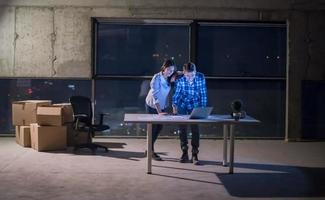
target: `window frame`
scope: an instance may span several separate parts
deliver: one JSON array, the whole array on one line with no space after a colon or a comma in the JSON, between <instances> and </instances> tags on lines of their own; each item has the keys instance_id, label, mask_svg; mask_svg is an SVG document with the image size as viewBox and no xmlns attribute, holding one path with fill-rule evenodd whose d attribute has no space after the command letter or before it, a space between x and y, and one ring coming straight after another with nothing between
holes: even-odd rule
<instances>
[{"instance_id":1,"label":"window frame","mask_svg":"<svg viewBox=\"0 0 325 200\"><path fill-rule=\"evenodd\" d=\"M191 49L192 28L193 20L161 19L151 19L139 18L135 19L123 18L92 18L92 57L91 61L92 69L92 75L93 79L118 78L126 79L133 78L151 78L152 76L127 75L115 75L97 74L97 67L98 69L97 62L97 43L98 27L99 23L105 24L109 24L130 25L130 24L135 25L175 25L175 26L179 25L188 26L189 30L189 38L188 44L189 50L188 55L188 59L191 60L191 56L192 48Z\"/></svg>"},{"instance_id":2,"label":"window frame","mask_svg":"<svg viewBox=\"0 0 325 200\"><path fill-rule=\"evenodd\" d=\"M123 79L136 78L148 79L153 77L151 76L123 75L103 75L97 74L96 58L97 56L97 43L98 23L118 24L153 25L189 25L189 60L195 63L197 62L197 52L198 38L197 38L200 25L223 26L250 26L285 27L288 35L288 23L285 21L239 21L241 20L233 21L216 20L188 19L165 19L135 18L114 18L94 17L91 18L92 22L92 56L91 62L92 70L92 78L94 79L119 78ZM206 76L205 75L206 79L235 80L264 80L285 81L287 80L288 60L288 36L286 38L286 58L285 75L283 76L218 76Z\"/></svg>"},{"instance_id":3,"label":"window frame","mask_svg":"<svg viewBox=\"0 0 325 200\"><path fill-rule=\"evenodd\" d=\"M206 20L197 19L195 20L162 19L142 19L108 18L93 18L93 27L96 27L96 23L100 22L111 23L131 23L144 24L157 23L162 24L166 23L177 24L187 23L189 27L189 58L192 62L197 63L198 39L199 24L219 25L240 26L266 26L268 27L273 26L277 27L280 26L286 28L286 36L285 40L286 44L286 50L285 75L283 76L216 76L204 76L208 80L217 80L240 81L262 81L260 82L269 81L274 81L275 84L280 83L285 85L285 99L286 99L284 103L286 104L287 98L287 84L288 62L288 21L242 21L238 20L234 21ZM118 80L141 79L139 80L147 79L151 79L153 76L128 76L106 75L100 75L96 74L96 51L96 34L96 28L93 28L93 38L92 58L93 66L92 64L93 74L93 99L95 102L96 80ZM285 138L285 130L279 134L282 136L279 138ZM284 123L286 127L286 119L284 118Z\"/></svg>"}]
</instances>

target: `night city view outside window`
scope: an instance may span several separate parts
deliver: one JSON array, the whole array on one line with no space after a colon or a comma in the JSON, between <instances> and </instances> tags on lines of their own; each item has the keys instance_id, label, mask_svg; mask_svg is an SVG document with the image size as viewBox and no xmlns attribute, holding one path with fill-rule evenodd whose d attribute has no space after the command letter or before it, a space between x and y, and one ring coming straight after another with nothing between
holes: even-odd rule
<instances>
[{"instance_id":1,"label":"night city view outside window","mask_svg":"<svg viewBox=\"0 0 325 200\"><path fill-rule=\"evenodd\" d=\"M230 104L233 99L240 98L244 102L243 109L249 114L264 122L253 126L236 126L236 133L238 136L249 137L269 137L278 138L283 137L284 125L285 93L285 83L281 82L254 80L243 81L239 80L207 80L208 96L208 105L214 107L213 113L231 114L231 109ZM97 115L102 112L111 114L105 119L105 123L111 125L111 130L108 135L135 136L146 136L146 128L144 124L142 125L129 123L127 124L123 122L124 117L124 113L145 113L144 107L145 103L141 90L148 90L148 86L143 86L143 84L149 84L150 80L146 79L140 80L96 80L96 102L95 111ZM200 133L202 137L222 137L222 125L200 125L201 132ZM160 136L172 136L177 135L178 126L174 125L165 125Z\"/></svg>"},{"instance_id":2,"label":"night city view outside window","mask_svg":"<svg viewBox=\"0 0 325 200\"><path fill-rule=\"evenodd\" d=\"M91 80L77 80L55 79L0 79L0 121L0 133L14 133L14 128L12 125L12 107L11 105L13 101L28 100L50 100L54 103L60 103L69 102L69 97L75 95L79 95L91 97Z\"/></svg>"},{"instance_id":3,"label":"night city view outside window","mask_svg":"<svg viewBox=\"0 0 325 200\"><path fill-rule=\"evenodd\" d=\"M182 70L182 65L189 60L196 60L198 70L207 76L208 104L214 107L213 113L222 114L231 114L230 102L236 99L242 99L245 111L263 122L255 126L237 126L235 132L243 137L262 137L283 138L285 127L285 84L286 58L286 26L282 24L250 24L220 25L216 26L208 23L198 23L196 34L190 34L190 25L173 25L128 23L109 23L101 22L96 25L95 58L95 113L107 112L111 115L105 119L105 123L110 125L111 129L106 135L119 136L146 136L146 129L145 124L123 123L124 113L145 113L145 98L148 92L151 78L159 69L164 59L173 58L178 66L178 70ZM222 125L200 125L201 137L222 137ZM160 136L178 136L178 127L174 125L165 125ZM188 58L191 47L196 47L192 58Z\"/></svg>"},{"instance_id":4,"label":"night city view outside window","mask_svg":"<svg viewBox=\"0 0 325 200\"><path fill-rule=\"evenodd\" d=\"M127 24L105 23L98 23L97 27L96 58L96 75L119 75L142 76L146 75L152 76L153 74L158 72L162 64L165 59L172 59L181 67L184 63L189 61L189 25L161 24Z\"/></svg>"},{"instance_id":5,"label":"night city view outside window","mask_svg":"<svg viewBox=\"0 0 325 200\"><path fill-rule=\"evenodd\" d=\"M201 66L201 70L208 76L231 77L285 77L286 67L286 24L223 24L203 23L199 25L198 32L198 44L197 55L198 65Z\"/></svg>"},{"instance_id":6,"label":"night city view outside window","mask_svg":"<svg viewBox=\"0 0 325 200\"><path fill-rule=\"evenodd\" d=\"M177 70L181 70L184 63L189 61L189 54L190 28L188 22L153 23L139 22L132 23L104 22L100 22L96 24L95 59L95 76L102 77L95 81L95 98L96 102L95 109L96 114L103 112L111 114L105 118L105 123L110 125L111 129L107 134L112 135L143 136L146 129L143 125L136 125L124 124L123 119L125 113L145 113L145 98L149 90L151 77L155 74L159 72L163 62L167 59L172 59L176 64ZM166 132L169 135L172 128ZM127 75L128 78L122 77Z\"/></svg>"},{"instance_id":7,"label":"night city view outside window","mask_svg":"<svg viewBox=\"0 0 325 200\"><path fill-rule=\"evenodd\" d=\"M258 124L250 126L242 126L240 125L236 126L235 132L238 137L280 138L284 137L285 123L285 81L263 80L232 80L230 79L226 80L222 79L216 80L207 80L208 94L208 101L209 105L214 107L213 113L220 114L230 114L232 111L231 106L231 102L236 99L241 99L243 103L242 109L249 115L254 117L262 122ZM209 126L206 126L205 133L222 137L222 127L218 126L216 131L213 132Z\"/></svg>"}]
</instances>

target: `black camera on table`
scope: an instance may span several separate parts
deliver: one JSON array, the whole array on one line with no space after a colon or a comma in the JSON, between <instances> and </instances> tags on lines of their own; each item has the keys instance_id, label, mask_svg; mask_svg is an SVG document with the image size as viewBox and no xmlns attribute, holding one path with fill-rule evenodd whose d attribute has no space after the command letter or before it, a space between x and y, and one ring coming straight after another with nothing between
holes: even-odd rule
<instances>
[{"instance_id":1,"label":"black camera on table","mask_svg":"<svg viewBox=\"0 0 325 200\"><path fill-rule=\"evenodd\" d=\"M243 102L241 100L237 99L238 100L234 100L231 104L231 110L232 108L231 117L234 118L237 122L240 118L241 119L246 117L246 112L242 110Z\"/></svg>"}]
</instances>

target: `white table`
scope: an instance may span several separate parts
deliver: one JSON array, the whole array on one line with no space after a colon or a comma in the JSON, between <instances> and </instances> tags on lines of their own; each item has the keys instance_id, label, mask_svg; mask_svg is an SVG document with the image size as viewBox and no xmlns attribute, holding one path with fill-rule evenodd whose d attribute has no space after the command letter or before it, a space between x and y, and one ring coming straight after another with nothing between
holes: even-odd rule
<instances>
[{"instance_id":1,"label":"white table","mask_svg":"<svg viewBox=\"0 0 325 200\"><path fill-rule=\"evenodd\" d=\"M237 124L255 124L261 122L249 116L247 116L243 119L237 121L231 118L230 115L211 115L206 119L189 119L187 115L170 115L146 114L125 114L124 118L124 122L129 123L147 123L147 173L150 174L152 173L152 124L198 124L215 123L219 123L223 124L223 141L224 139L223 148L223 166L227 166L228 162L227 163L228 152L227 147L229 133L230 135L230 144L229 167L229 173L232 174L234 166L234 143L235 139L234 130L234 126Z\"/></svg>"}]
</instances>

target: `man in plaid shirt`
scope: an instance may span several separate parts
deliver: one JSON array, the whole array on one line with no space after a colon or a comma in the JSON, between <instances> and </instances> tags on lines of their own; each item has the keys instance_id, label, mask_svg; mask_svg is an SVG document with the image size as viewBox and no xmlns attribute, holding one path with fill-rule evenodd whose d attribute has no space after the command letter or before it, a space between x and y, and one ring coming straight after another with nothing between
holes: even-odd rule
<instances>
[{"instance_id":1,"label":"man in plaid shirt","mask_svg":"<svg viewBox=\"0 0 325 200\"><path fill-rule=\"evenodd\" d=\"M197 72L195 64L190 62L183 65L183 73L184 75L175 82L175 92L172 99L173 109L173 114L190 114L194 108L199 107L206 107L207 103L207 93L205 77L202 73ZM199 149L199 140L200 138L198 125L191 125L192 138L191 142L192 148L192 157L191 161L196 165L199 164L198 157ZM187 125L180 125L180 132L181 148L183 152L181 157L180 162L184 163L189 161L188 150L187 129Z\"/></svg>"}]
</instances>

